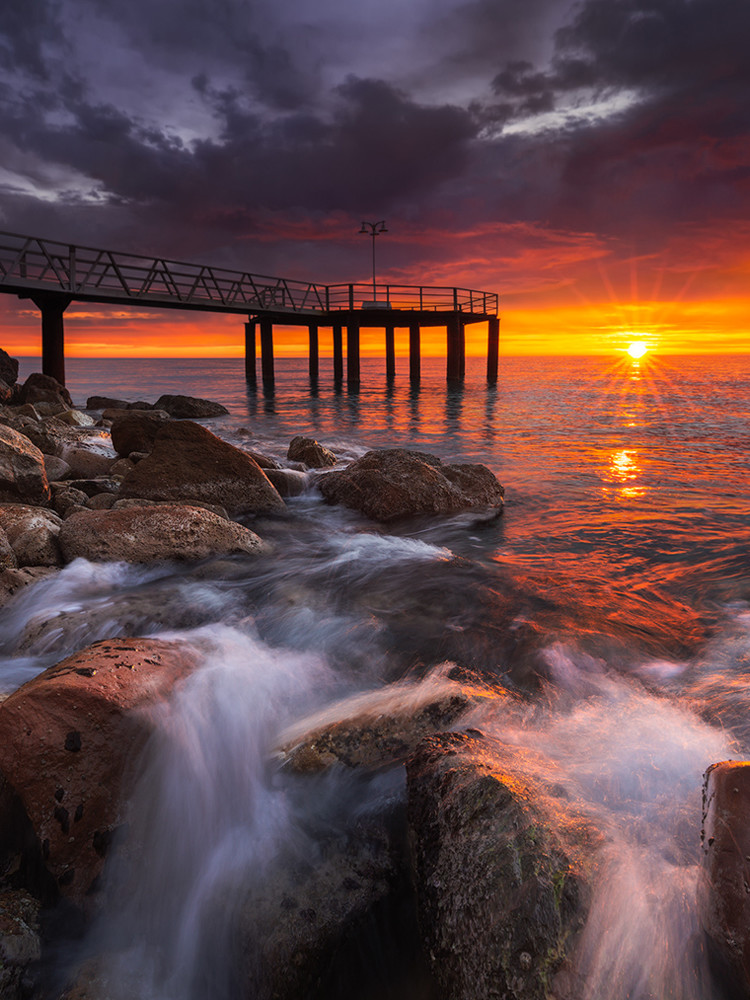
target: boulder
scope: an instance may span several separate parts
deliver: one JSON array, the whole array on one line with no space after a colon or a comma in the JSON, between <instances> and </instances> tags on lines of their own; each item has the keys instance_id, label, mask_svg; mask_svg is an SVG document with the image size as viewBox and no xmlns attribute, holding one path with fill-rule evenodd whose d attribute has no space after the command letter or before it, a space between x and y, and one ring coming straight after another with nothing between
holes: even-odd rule
<instances>
[{"instance_id":1,"label":"boulder","mask_svg":"<svg viewBox=\"0 0 750 1000\"><path fill-rule=\"evenodd\" d=\"M250 456L222 440L203 427L191 421L168 422L158 433L150 455L139 462L122 483L121 496L176 501L195 499L222 505L232 514L245 513L267 513L284 509L284 502L265 474Z\"/></svg>"},{"instance_id":2,"label":"boulder","mask_svg":"<svg viewBox=\"0 0 750 1000\"><path fill-rule=\"evenodd\" d=\"M90 427L95 425L95 420L89 415L80 410L74 409L68 409L58 414L58 419L63 423L69 426L76 427Z\"/></svg>"},{"instance_id":3,"label":"boulder","mask_svg":"<svg viewBox=\"0 0 750 1000\"><path fill-rule=\"evenodd\" d=\"M97 643L39 674L7 698L0 708L0 775L15 794L30 820L48 872L53 876L59 892L81 906L89 905L113 835L123 821L121 791L153 726L147 708L159 703L175 685L198 665L197 654L186 645L152 639L115 639Z\"/></svg>"},{"instance_id":4,"label":"boulder","mask_svg":"<svg viewBox=\"0 0 750 1000\"><path fill-rule=\"evenodd\" d=\"M71 474L71 467L62 459L56 456L49 454L44 454L44 463L49 483L60 481L64 479Z\"/></svg>"},{"instance_id":5,"label":"boulder","mask_svg":"<svg viewBox=\"0 0 750 1000\"><path fill-rule=\"evenodd\" d=\"M268 479L283 499L300 495L306 491L310 482L307 474L296 470L270 468L266 467L264 471Z\"/></svg>"},{"instance_id":6,"label":"boulder","mask_svg":"<svg viewBox=\"0 0 750 1000\"><path fill-rule=\"evenodd\" d=\"M111 428L111 433L113 446L118 455L126 457L133 452L150 452L153 446L156 435L166 421L170 420L169 414L162 410L128 410L125 414L114 419Z\"/></svg>"},{"instance_id":7,"label":"boulder","mask_svg":"<svg viewBox=\"0 0 750 1000\"><path fill-rule=\"evenodd\" d=\"M5 405L11 403L14 395L13 388L4 380L0 377L0 405Z\"/></svg>"},{"instance_id":8,"label":"boulder","mask_svg":"<svg viewBox=\"0 0 750 1000\"><path fill-rule=\"evenodd\" d=\"M408 811L420 925L424 945L442 996L457 1000L486 1000L490 997L507 997L516 1000L545 1000L555 993L554 978L582 926L591 891L584 860L592 855L591 845L585 843L583 821L573 821L565 832L551 822L562 810L559 800L544 810L545 790L518 769L520 752L471 732L447 733L426 738L407 764Z\"/></svg>"},{"instance_id":9,"label":"boulder","mask_svg":"<svg viewBox=\"0 0 750 1000\"><path fill-rule=\"evenodd\" d=\"M17 381L19 365L19 361L13 358L4 350L0 347L0 379L9 386L13 386Z\"/></svg>"},{"instance_id":10,"label":"boulder","mask_svg":"<svg viewBox=\"0 0 750 1000\"><path fill-rule=\"evenodd\" d=\"M106 476L117 457L114 451L105 440L101 438L94 438L64 441L59 448L58 455L71 466L71 476L78 478L92 478Z\"/></svg>"},{"instance_id":11,"label":"boulder","mask_svg":"<svg viewBox=\"0 0 750 1000\"><path fill-rule=\"evenodd\" d=\"M246 452L264 470L271 469L279 469L280 467L279 463L275 460L261 453L250 450Z\"/></svg>"},{"instance_id":12,"label":"boulder","mask_svg":"<svg viewBox=\"0 0 750 1000\"><path fill-rule=\"evenodd\" d=\"M22 1000L31 994L34 983L34 967L41 959L41 942L39 930L40 903L25 891L9 889L0 892L0 999L5 1000Z\"/></svg>"},{"instance_id":13,"label":"boulder","mask_svg":"<svg viewBox=\"0 0 750 1000\"><path fill-rule=\"evenodd\" d=\"M121 458L114 462L110 469L110 474L112 478L118 478L123 479L134 467L136 463L129 458ZM133 453L137 455L142 453Z\"/></svg>"},{"instance_id":14,"label":"boulder","mask_svg":"<svg viewBox=\"0 0 750 1000\"><path fill-rule=\"evenodd\" d=\"M53 487L53 494L51 504L52 509L61 517L64 517L69 509L76 505L84 507L88 499L88 494L79 489L73 488L67 485L61 486L56 483Z\"/></svg>"},{"instance_id":15,"label":"boulder","mask_svg":"<svg viewBox=\"0 0 750 1000\"><path fill-rule=\"evenodd\" d=\"M36 372L29 375L21 387L19 394L20 403L55 402L60 401L63 405L63 409L71 409L75 407L68 391L64 386L51 376Z\"/></svg>"},{"instance_id":16,"label":"boulder","mask_svg":"<svg viewBox=\"0 0 750 1000\"><path fill-rule=\"evenodd\" d=\"M109 397L96 395L87 398L86 409L100 410L111 409L118 409L127 410L129 405L127 401Z\"/></svg>"},{"instance_id":17,"label":"boulder","mask_svg":"<svg viewBox=\"0 0 750 1000\"><path fill-rule=\"evenodd\" d=\"M171 416L175 418L199 419L229 414L229 412L223 405L209 400L181 395L161 395L152 408L164 410Z\"/></svg>"},{"instance_id":18,"label":"boulder","mask_svg":"<svg viewBox=\"0 0 750 1000\"><path fill-rule=\"evenodd\" d=\"M314 439L296 435L289 444L287 455L288 459L302 462L310 468L320 468L334 466L337 461L336 456L327 448Z\"/></svg>"},{"instance_id":19,"label":"boulder","mask_svg":"<svg viewBox=\"0 0 750 1000\"><path fill-rule=\"evenodd\" d=\"M327 473L319 479L319 487L327 502L343 504L364 514L373 520L386 522L399 518L423 514L450 514L476 507L492 508L501 513L504 490L491 471L484 466L475 464L449 465L432 455L400 449L384 449L369 452L343 470Z\"/></svg>"},{"instance_id":20,"label":"boulder","mask_svg":"<svg viewBox=\"0 0 750 1000\"><path fill-rule=\"evenodd\" d=\"M451 728L471 705L471 694L456 683L446 679L429 678L421 683L398 683L335 703L311 718L302 720L281 735L276 755L284 768L299 773L319 772L338 762L347 767L379 768L404 762L426 735Z\"/></svg>"},{"instance_id":21,"label":"boulder","mask_svg":"<svg viewBox=\"0 0 750 1000\"><path fill-rule=\"evenodd\" d=\"M50 498L50 490L42 453L26 436L8 426L0 425L0 502L25 502L33 504L46 504Z\"/></svg>"},{"instance_id":22,"label":"boulder","mask_svg":"<svg viewBox=\"0 0 750 1000\"><path fill-rule=\"evenodd\" d=\"M80 556L91 561L122 561L144 563L165 560L196 560L215 555L245 554L256 555L266 551L266 546L256 534L244 527L202 508L173 504L154 505L107 510L91 510L70 515L65 520L60 530L60 546L66 563Z\"/></svg>"},{"instance_id":23,"label":"boulder","mask_svg":"<svg viewBox=\"0 0 750 1000\"><path fill-rule=\"evenodd\" d=\"M747 865L750 854L750 761L725 761L710 766L704 775L702 843L702 865L705 876L699 883L699 904L701 920L710 944L713 961L724 978L730 982L732 998L750 998L750 870Z\"/></svg>"},{"instance_id":24,"label":"boulder","mask_svg":"<svg viewBox=\"0 0 750 1000\"><path fill-rule=\"evenodd\" d=\"M97 510L109 509L114 505L117 500L117 495L110 492L104 492L95 494L87 499L85 506L90 509Z\"/></svg>"},{"instance_id":25,"label":"boulder","mask_svg":"<svg viewBox=\"0 0 750 1000\"><path fill-rule=\"evenodd\" d=\"M61 565L62 561L58 539L62 520L57 514L48 509L19 504L0 505L0 526L4 531L13 549L19 567L30 566L54 566Z\"/></svg>"}]
</instances>

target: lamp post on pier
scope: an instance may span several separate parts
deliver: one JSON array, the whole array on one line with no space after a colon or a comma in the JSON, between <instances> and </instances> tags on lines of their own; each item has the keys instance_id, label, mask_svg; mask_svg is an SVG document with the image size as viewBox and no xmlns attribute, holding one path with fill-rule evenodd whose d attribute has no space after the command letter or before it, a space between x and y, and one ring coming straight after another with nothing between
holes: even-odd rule
<instances>
[{"instance_id":1,"label":"lamp post on pier","mask_svg":"<svg viewBox=\"0 0 750 1000\"><path fill-rule=\"evenodd\" d=\"M377 222L367 222L363 221L358 234L370 235L372 240L372 275L373 297L373 304L377 301L376 286L375 255L375 239L377 235L388 232L383 219Z\"/></svg>"}]
</instances>

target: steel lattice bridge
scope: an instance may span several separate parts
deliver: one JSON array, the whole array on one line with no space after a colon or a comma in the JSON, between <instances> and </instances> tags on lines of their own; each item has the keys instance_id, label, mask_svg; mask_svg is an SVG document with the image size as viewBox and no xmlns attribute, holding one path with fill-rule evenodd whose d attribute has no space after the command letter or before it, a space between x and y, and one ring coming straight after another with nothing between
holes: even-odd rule
<instances>
[{"instance_id":1,"label":"steel lattice bridge","mask_svg":"<svg viewBox=\"0 0 750 1000\"><path fill-rule=\"evenodd\" d=\"M425 326L446 327L447 378L461 382L465 369L465 324L487 322L488 333L487 378L493 382L497 379L499 328L497 294L461 288L362 283L330 285L255 274L249 272L88 247L0 231L0 291L30 299L42 312L42 370L64 383L64 310L75 301L142 307L225 312L245 315L246 375L251 382L256 379L256 333L259 326L263 381L274 381L273 325L305 325L309 331L309 369L312 380L318 377L318 327L332 327L334 380L343 379L343 328L346 332L347 383L357 386L360 372L359 333L361 327L385 328L386 368L389 378L395 374L394 328L409 327L410 375L413 380L420 376L420 329Z\"/></svg>"}]
</instances>

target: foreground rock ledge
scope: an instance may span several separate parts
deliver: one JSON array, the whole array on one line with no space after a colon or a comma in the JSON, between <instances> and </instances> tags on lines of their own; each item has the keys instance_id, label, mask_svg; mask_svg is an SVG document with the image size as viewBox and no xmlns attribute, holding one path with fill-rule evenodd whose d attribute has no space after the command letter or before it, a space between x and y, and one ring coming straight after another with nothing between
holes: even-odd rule
<instances>
[{"instance_id":1,"label":"foreground rock ledge","mask_svg":"<svg viewBox=\"0 0 750 1000\"><path fill-rule=\"evenodd\" d=\"M405 517L423 514L450 514L473 508L494 508L499 514L503 506L504 488L489 469L479 464L443 464L440 459L427 453L397 449L382 449L368 452L343 470L327 473L319 479L319 487L326 501L344 505L360 512L373 520L386 522Z\"/></svg>"},{"instance_id":2,"label":"foreground rock ledge","mask_svg":"<svg viewBox=\"0 0 750 1000\"><path fill-rule=\"evenodd\" d=\"M149 711L198 665L198 655L184 644L148 639L117 639L97 643L50 668L21 687L0 705L0 800L7 803L13 792L31 822L43 862L61 894L81 906L92 904L91 893L99 876L113 835L122 820L120 812L121 791L152 728ZM15 845L20 854L30 851L28 842ZM4 830L13 826L4 814L0 819Z\"/></svg>"},{"instance_id":3,"label":"foreground rock ledge","mask_svg":"<svg viewBox=\"0 0 750 1000\"><path fill-rule=\"evenodd\" d=\"M426 738L407 764L409 821L420 926L426 953L430 956L433 973L445 1000L487 1000L492 997L520 1000L543 1000L557 993L551 984L582 926L590 894L590 879L581 860L592 844L575 844L573 838L591 835L579 821L571 824L568 838L549 821L550 810L538 808L546 795L538 783L527 778L538 762L523 759L524 753L470 732L442 734Z\"/></svg>"},{"instance_id":4,"label":"foreground rock ledge","mask_svg":"<svg viewBox=\"0 0 750 1000\"><path fill-rule=\"evenodd\" d=\"M731 983L731 996L738 999L750 997L750 861L750 762L724 761L711 766L704 775L702 841L704 878L701 882L699 896L701 919L711 945L712 959L719 973Z\"/></svg>"}]
</instances>

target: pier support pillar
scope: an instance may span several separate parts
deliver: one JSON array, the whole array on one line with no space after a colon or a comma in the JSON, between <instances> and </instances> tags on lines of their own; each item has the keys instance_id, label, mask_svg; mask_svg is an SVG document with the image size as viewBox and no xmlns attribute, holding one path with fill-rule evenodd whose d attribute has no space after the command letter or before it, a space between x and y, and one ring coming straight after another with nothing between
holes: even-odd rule
<instances>
[{"instance_id":1,"label":"pier support pillar","mask_svg":"<svg viewBox=\"0 0 750 1000\"><path fill-rule=\"evenodd\" d=\"M62 384L65 383L64 334L63 313L72 301L72 296L56 293L39 292L31 296L32 302L40 309L42 316L42 373L52 377Z\"/></svg>"},{"instance_id":2,"label":"pier support pillar","mask_svg":"<svg viewBox=\"0 0 750 1000\"><path fill-rule=\"evenodd\" d=\"M386 374L387 380L394 380L396 369L395 362L395 327L390 323L385 329L386 368Z\"/></svg>"},{"instance_id":3,"label":"pier support pillar","mask_svg":"<svg viewBox=\"0 0 750 1000\"><path fill-rule=\"evenodd\" d=\"M421 331L418 323L412 323L409 327L409 372L411 381L419 381L421 377Z\"/></svg>"},{"instance_id":4,"label":"pier support pillar","mask_svg":"<svg viewBox=\"0 0 750 1000\"><path fill-rule=\"evenodd\" d=\"M488 320L487 373L487 379L488 383L493 384L497 383L498 373L499 335L499 317L493 317Z\"/></svg>"},{"instance_id":5,"label":"pier support pillar","mask_svg":"<svg viewBox=\"0 0 750 1000\"><path fill-rule=\"evenodd\" d=\"M332 329L333 338L333 375L335 383L343 381L343 357L342 334L342 326L339 324L335 324Z\"/></svg>"},{"instance_id":6,"label":"pier support pillar","mask_svg":"<svg viewBox=\"0 0 750 1000\"><path fill-rule=\"evenodd\" d=\"M273 322L269 319L261 318L260 323L260 334L262 378L264 383L272 385L275 379L273 347Z\"/></svg>"},{"instance_id":7,"label":"pier support pillar","mask_svg":"<svg viewBox=\"0 0 750 1000\"><path fill-rule=\"evenodd\" d=\"M308 325L309 343L309 377L311 381L317 381L319 376L319 333L317 324L312 323Z\"/></svg>"},{"instance_id":8,"label":"pier support pillar","mask_svg":"<svg viewBox=\"0 0 750 1000\"><path fill-rule=\"evenodd\" d=\"M358 325L354 323L347 324L347 382L349 387L358 387L360 382L360 329Z\"/></svg>"},{"instance_id":9,"label":"pier support pillar","mask_svg":"<svg viewBox=\"0 0 750 1000\"><path fill-rule=\"evenodd\" d=\"M245 323L245 373L246 381L255 383L257 378L256 371L256 335L257 325L256 321L251 319Z\"/></svg>"},{"instance_id":10,"label":"pier support pillar","mask_svg":"<svg viewBox=\"0 0 750 1000\"><path fill-rule=\"evenodd\" d=\"M447 380L452 381L462 381L465 373L465 335L464 326L459 312L450 317L447 327Z\"/></svg>"}]
</instances>

